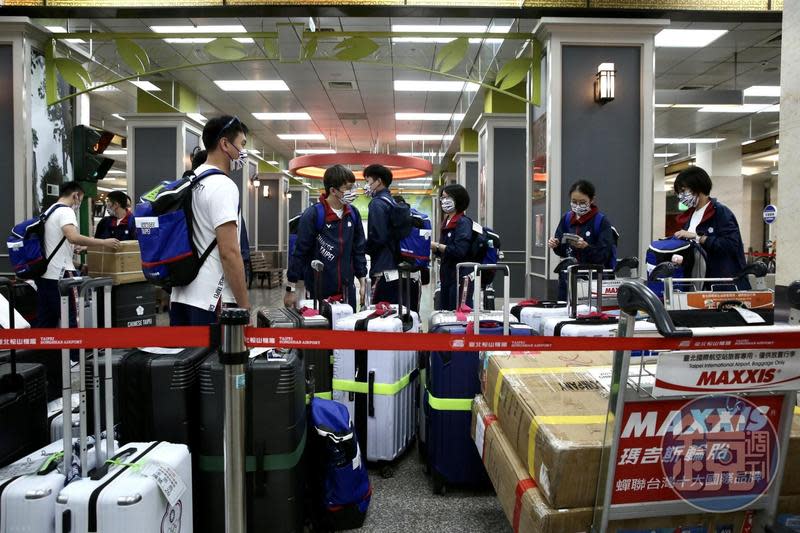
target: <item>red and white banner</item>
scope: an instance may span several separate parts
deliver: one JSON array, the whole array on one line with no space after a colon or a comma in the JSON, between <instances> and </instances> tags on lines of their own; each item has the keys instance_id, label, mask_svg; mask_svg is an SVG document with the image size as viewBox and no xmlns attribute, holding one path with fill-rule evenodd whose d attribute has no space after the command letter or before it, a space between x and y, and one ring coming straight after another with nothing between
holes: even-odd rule
<instances>
[{"instance_id":1,"label":"red and white banner","mask_svg":"<svg viewBox=\"0 0 800 533\"><path fill-rule=\"evenodd\" d=\"M730 351L700 351L666 352L659 354L654 392L654 396L661 397L726 393L737 393L786 390L800 390L800 353L796 350L732 350Z\"/></svg>"},{"instance_id":2,"label":"red and white banner","mask_svg":"<svg viewBox=\"0 0 800 533\"><path fill-rule=\"evenodd\" d=\"M741 397L723 395L689 400L642 401L625 403L615 470L612 505L685 500L697 507L716 512L737 510L767 491L774 477L779 454L777 433L783 406L783 395Z\"/></svg>"}]
</instances>

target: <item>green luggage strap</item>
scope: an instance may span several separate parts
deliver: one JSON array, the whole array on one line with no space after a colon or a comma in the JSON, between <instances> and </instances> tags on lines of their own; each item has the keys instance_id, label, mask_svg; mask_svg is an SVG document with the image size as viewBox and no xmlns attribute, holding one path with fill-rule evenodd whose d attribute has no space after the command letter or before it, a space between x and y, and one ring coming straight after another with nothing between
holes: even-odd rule
<instances>
[{"instance_id":1,"label":"green luggage strap","mask_svg":"<svg viewBox=\"0 0 800 533\"><path fill-rule=\"evenodd\" d=\"M409 385L410 382L418 377L418 370L415 369L401 378L401 379L393 383L373 383L373 393L377 395L385 395L389 396L398 394L402 390ZM369 383L363 382L358 382L351 380L333 379L333 390L365 394L369 394Z\"/></svg>"},{"instance_id":2,"label":"green luggage strap","mask_svg":"<svg viewBox=\"0 0 800 533\"><path fill-rule=\"evenodd\" d=\"M328 391L326 392L315 392L314 395L316 397L329 400L332 400L332 391ZM311 394L306 394L305 399L306 405L310 404L311 398Z\"/></svg>"},{"instance_id":3,"label":"green luggage strap","mask_svg":"<svg viewBox=\"0 0 800 533\"><path fill-rule=\"evenodd\" d=\"M426 388L428 403L432 409L439 411L471 411L473 399L469 398L463 399L459 398L455 399L451 398L437 398L431 394L431 392Z\"/></svg>"},{"instance_id":4,"label":"green luggage strap","mask_svg":"<svg viewBox=\"0 0 800 533\"><path fill-rule=\"evenodd\" d=\"M289 453L281 454L263 455L262 471L288 470L294 468L298 463L304 451L306 442L306 433L304 430L301 440L295 450ZM222 456L214 456L198 455L198 465L201 471L212 472L222 472L224 469L224 461ZM254 472L258 471L256 457L254 456L246 456L245 468L246 472Z\"/></svg>"}]
</instances>

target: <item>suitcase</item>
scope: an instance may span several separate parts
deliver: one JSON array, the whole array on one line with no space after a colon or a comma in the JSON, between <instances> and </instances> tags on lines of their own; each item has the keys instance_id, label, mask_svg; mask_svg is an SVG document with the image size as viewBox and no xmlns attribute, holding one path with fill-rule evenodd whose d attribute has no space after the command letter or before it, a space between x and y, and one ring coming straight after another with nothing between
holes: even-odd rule
<instances>
[{"instance_id":1,"label":"suitcase","mask_svg":"<svg viewBox=\"0 0 800 533\"><path fill-rule=\"evenodd\" d=\"M304 520L305 464L303 459L306 437L305 383L302 364L296 350L262 349L251 350L246 376L246 432L246 507L249 532L302 533ZM223 470L224 370L216 355L211 355L201 366L199 376L200 437L196 450L198 467L195 479L195 500L198 529L210 532L224 532L224 487Z\"/></svg>"},{"instance_id":2,"label":"suitcase","mask_svg":"<svg viewBox=\"0 0 800 533\"><path fill-rule=\"evenodd\" d=\"M569 317L568 303L564 301L542 301L532 300L520 302L511 309L511 314L519 321L531 327L535 334L542 335L542 323L544 319L552 317ZM587 305L578 305L577 310L577 314L585 314L591 312L592 308Z\"/></svg>"},{"instance_id":3,"label":"suitcase","mask_svg":"<svg viewBox=\"0 0 800 533\"><path fill-rule=\"evenodd\" d=\"M46 393L47 401L49 402L61 397L62 389L60 351L56 350L18 350L16 353L16 361L19 363L42 364L45 368L47 382ZM10 352L5 352L0 357L0 363L5 363L9 362Z\"/></svg>"},{"instance_id":4,"label":"suitcase","mask_svg":"<svg viewBox=\"0 0 800 533\"><path fill-rule=\"evenodd\" d=\"M418 353L414 350L393 351L385 350L334 350L333 399L346 405L354 422L361 449L368 461L393 461L407 449L415 435L418 400ZM345 331L420 332L419 315L402 302L399 306L380 304L340 320L335 329ZM400 300L410 301L410 272L405 269L400 269ZM384 475L391 476L391 469L385 464Z\"/></svg>"},{"instance_id":5,"label":"suitcase","mask_svg":"<svg viewBox=\"0 0 800 533\"><path fill-rule=\"evenodd\" d=\"M345 300L340 300L335 297L325 299L321 302L316 302L310 299L302 300L298 303L298 309L309 308L318 308L320 314L327 319L332 330L339 320L354 313L353 307Z\"/></svg>"},{"instance_id":6,"label":"suitcase","mask_svg":"<svg viewBox=\"0 0 800 533\"><path fill-rule=\"evenodd\" d=\"M117 454L104 467L95 469L91 477L84 477L69 484L62 489L56 500L55 511L56 533L129 533L179 531L183 533L193 533L192 473L190 452L185 445L162 442L142 443L130 443L122 446ZM154 477L164 478L165 489L161 488ZM169 492L176 498L171 505L164 493ZM144 464L134 468L132 464Z\"/></svg>"},{"instance_id":7,"label":"suitcase","mask_svg":"<svg viewBox=\"0 0 800 533\"><path fill-rule=\"evenodd\" d=\"M97 462L104 462L109 453L113 453L114 444L107 450L106 441L101 438L98 416L94 439L87 436L86 397L86 350L80 350L78 379L81 391L77 394L80 438L73 439L72 423L62 428L63 438L45 447L12 466L24 469L24 474L18 470L14 476L5 482L0 482L0 530L5 533L20 532L52 533L56 526L56 503L66 483L94 468ZM74 286L82 286L78 300L82 305L87 291L102 285L106 294L110 294L111 281L92 280L88 283L80 278L74 278L60 283L61 293L62 328L68 326L68 294ZM61 402L71 407L73 399L71 373L70 350L62 350L62 380L65 384ZM113 392L109 381L105 382L106 403L110 405ZM98 407L100 389L97 385L94 390L95 402ZM61 408L55 401L51 406L54 413ZM106 363L109 367L111 351L106 352ZM83 324L84 316L79 316L79 324ZM107 422L109 427L114 423L112 419ZM59 459L58 452L63 452L63 457ZM99 452L94 445L100 443Z\"/></svg>"},{"instance_id":8,"label":"suitcase","mask_svg":"<svg viewBox=\"0 0 800 533\"><path fill-rule=\"evenodd\" d=\"M50 433L50 438L52 442L63 438L63 425L64 421L63 410L63 397L59 399L49 402L47 407L48 411L48 425ZM72 393L72 405L69 410L71 412L72 428L79 428L79 394Z\"/></svg>"},{"instance_id":9,"label":"suitcase","mask_svg":"<svg viewBox=\"0 0 800 533\"><path fill-rule=\"evenodd\" d=\"M481 359L478 352L430 352L427 367L425 386L426 390L423 408L426 429L424 437L427 454L427 463L433 477L434 494L444 494L448 485L486 485L488 478L481 458L471 436L472 399L481 392ZM479 316L477 334L502 335L507 324L509 335L534 335L533 330L527 325L512 323L506 303L498 321L497 312L482 312L480 308L466 315L463 305L469 284L465 282L461 294L460 312L443 311L434 313L431 317L430 333L464 334L475 329L475 314ZM504 281L504 302L508 302L510 280L507 266L481 266L480 270L497 270L505 272ZM477 293L473 298L473 302L482 302L481 291L482 283L477 281L473 284ZM461 271L461 264L456 268Z\"/></svg>"},{"instance_id":10,"label":"suitcase","mask_svg":"<svg viewBox=\"0 0 800 533\"><path fill-rule=\"evenodd\" d=\"M161 348L143 348L122 354L115 364L114 372L118 378L117 389L119 429L119 438L122 443L135 442L164 441L189 445L192 450L196 441L196 431L199 421L197 406L199 368L210 352L208 348L167 349Z\"/></svg>"},{"instance_id":11,"label":"suitcase","mask_svg":"<svg viewBox=\"0 0 800 533\"><path fill-rule=\"evenodd\" d=\"M44 446L49 443L47 416L47 382L46 369L42 364L17 363L17 350L11 350L8 355L8 362L0 365L0 466L8 464ZM0 288L4 288L8 296L8 312L10 329L15 329L15 297L14 284L6 278L0 278Z\"/></svg>"},{"instance_id":12,"label":"suitcase","mask_svg":"<svg viewBox=\"0 0 800 533\"><path fill-rule=\"evenodd\" d=\"M329 329L329 323L327 319L316 313L305 315L298 310L287 308L266 308L258 310L257 321L258 327L280 328ZM304 367L300 375L304 375L313 368L314 394L330 399L332 385L331 350L317 350L300 350L299 355Z\"/></svg>"}]
</instances>

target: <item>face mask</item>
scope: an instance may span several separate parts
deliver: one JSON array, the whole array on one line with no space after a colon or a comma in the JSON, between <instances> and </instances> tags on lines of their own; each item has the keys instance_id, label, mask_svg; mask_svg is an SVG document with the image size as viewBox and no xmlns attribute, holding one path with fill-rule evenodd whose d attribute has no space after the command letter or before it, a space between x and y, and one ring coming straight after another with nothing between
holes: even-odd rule
<instances>
[{"instance_id":1,"label":"face mask","mask_svg":"<svg viewBox=\"0 0 800 533\"><path fill-rule=\"evenodd\" d=\"M678 194L678 198L679 202L688 208L692 208L696 206L698 201L698 197L690 191L684 191Z\"/></svg>"},{"instance_id":2,"label":"face mask","mask_svg":"<svg viewBox=\"0 0 800 533\"><path fill-rule=\"evenodd\" d=\"M364 187L364 194L368 196L369 197L373 197L374 195L374 193L369 183L366 183Z\"/></svg>"},{"instance_id":3,"label":"face mask","mask_svg":"<svg viewBox=\"0 0 800 533\"><path fill-rule=\"evenodd\" d=\"M575 213L579 218L589 213L592 207L588 204L579 204L571 201L571 209L573 213Z\"/></svg>"},{"instance_id":4,"label":"face mask","mask_svg":"<svg viewBox=\"0 0 800 533\"><path fill-rule=\"evenodd\" d=\"M115 211L113 208L107 207L106 210L106 214L109 216L115 216Z\"/></svg>"},{"instance_id":5,"label":"face mask","mask_svg":"<svg viewBox=\"0 0 800 533\"><path fill-rule=\"evenodd\" d=\"M234 159L231 159L231 171L236 171L243 168L245 162L247 158L247 150L243 149L239 150L236 146L231 143L231 144L238 152L238 157Z\"/></svg>"},{"instance_id":6,"label":"face mask","mask_svg":"<svg viewBox=\"0 0 800 533\"><path fill-rule=\"evenodd\" d=\"M343 195L341 199L342 203L346 205L350 205L356 199L357 195L356 191L353 189L351 189L346 192Z\"/></svg>"},{"instance_id":7,"label":"face mask","mask_svg":"<svg viewBox=\"0 0 800 533\"><path fill-rule=\"evenodd\" d=\"M451 214L455 212L455 201L451 198L443 198L441 201L441 205L443 212L447 214Z\"/></svg>"}]
</instances>

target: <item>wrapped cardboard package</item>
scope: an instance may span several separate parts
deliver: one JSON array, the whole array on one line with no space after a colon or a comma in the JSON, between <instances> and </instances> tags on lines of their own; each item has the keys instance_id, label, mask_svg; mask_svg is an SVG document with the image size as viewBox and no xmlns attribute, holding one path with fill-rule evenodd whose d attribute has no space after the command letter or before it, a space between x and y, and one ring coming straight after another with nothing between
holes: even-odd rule
<instances>
[{"instance_id":1,"label":"wrapped cardboard package","mask_svg":"<svg viewBox=\"0 0 800 533\"><path fill-rule=\"evenodd\" d=\"M109 277L113 279L115 285L146 281L141 266L141 255L138 241L122 241L119 250L114 251L101 247L89 247L87 254L87 260L89 275L93 277Z\"/></svg>"}]
</instances>

